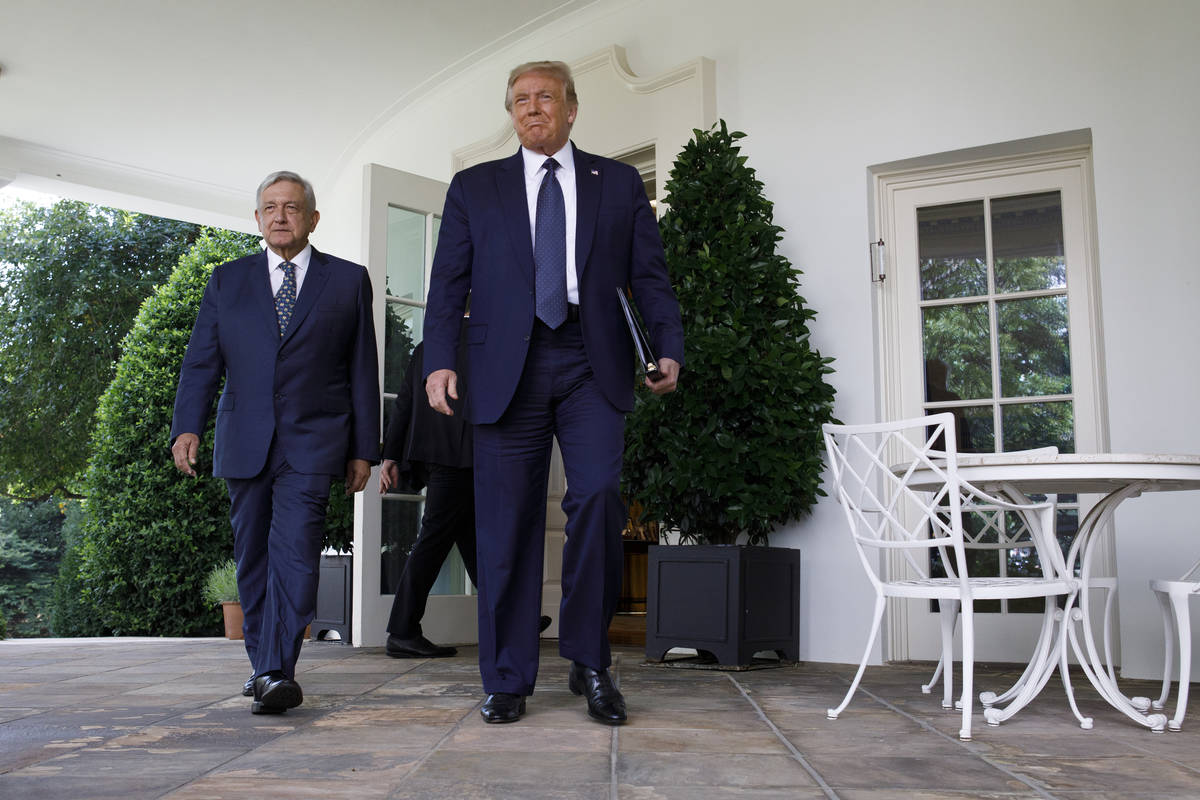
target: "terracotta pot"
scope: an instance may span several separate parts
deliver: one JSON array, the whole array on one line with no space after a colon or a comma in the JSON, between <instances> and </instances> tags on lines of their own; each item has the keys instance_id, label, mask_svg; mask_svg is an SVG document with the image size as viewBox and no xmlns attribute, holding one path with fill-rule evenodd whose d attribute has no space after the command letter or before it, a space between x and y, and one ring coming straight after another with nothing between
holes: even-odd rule
<instances>
[{"instance_id":1,"label":"terracotta pot","mask_svg":"<svg viewBox=\"0 0 1200 800\"><path fill-rule=\"evenodd\" d=\"M227 639L236 640L240 640L244 638L242 629L243 625L244 617L240 602L235 601L231 602L222 602L224 621L225 635Z\"/></svg>"}]
</instances>

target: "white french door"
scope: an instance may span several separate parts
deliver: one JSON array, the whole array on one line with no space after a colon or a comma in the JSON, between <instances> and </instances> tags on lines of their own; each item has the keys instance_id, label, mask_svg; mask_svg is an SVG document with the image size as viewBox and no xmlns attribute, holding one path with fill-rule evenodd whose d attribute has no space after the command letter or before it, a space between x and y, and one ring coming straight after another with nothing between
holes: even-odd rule
<instances>
[{"instance_id":1,"label":"white french door","mask_svg":"<svg viewBox=\"0 0 1200 800\"><path fill-rule=\"evenodd\" d=\"M880 228L889 256L880 298L885 418L900 419L943 410L956 414L959 448L964 451L999 452L1055 445L1062 453L1104 450L1099 364L1098 298L1095 284L1088 151L877 176ZM1041 602L996 601L977 605L977 659L1021 662L1031 653L1041 621ZM936 660L941 652L936 613L928 602L900 601L891 609L893 622L886 659ZM1022 575L1039 569L1028 551L977 551L975 568L999 575ZM1089 499L1062 495L1056 533L1064 549L1069 546Z\"/></svg>"},{"instance_id":2,"label":"white french door","mask_svg":"<svg viewBox=\"0 0 1200 800\"><path fill-rule=\"evenodd\" d=\"M379 337L385 430L412 352L421 339L427 286L447 184L374 164L365 166L367 263L376 296L376 330ZM379 646L387 639L386 627L397 583L409 550L417 537L423 506L423 495L397 489L382 497L377 493L378 469L360 499L362 521L354 551L354 585L353 640L356 645ZM472 643L478 640L475 593L456 548L445 563L430 595L422 627L429 639L441 643Z\"/></svg>"}]
</instances>

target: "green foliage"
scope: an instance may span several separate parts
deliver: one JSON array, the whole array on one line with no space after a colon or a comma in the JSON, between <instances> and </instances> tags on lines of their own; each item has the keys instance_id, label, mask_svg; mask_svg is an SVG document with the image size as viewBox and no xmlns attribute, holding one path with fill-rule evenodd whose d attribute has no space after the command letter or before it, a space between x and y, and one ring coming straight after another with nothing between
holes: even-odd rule
<instances>
[{"instance_id":1,"label":"green foliage","mask_svg":"<svg viewBox=\"0 0 1200 800\"><path fill-rule=\"evenodd\" d=\"M825 380L832 362L810 346L808 324L815 314L798 293L798 273L776 249L783 230L772 223L772 207L736 143L745 134L728 131L724 122L709 131L698 131L678 156L666 187L670 208L660 222L670 274L683 311L686 363L677 392L657 399L642 390L626 425L625 491L644 504L649 517L679 531L682 542L733 543L744 533L749 544L765 544L772 529L804 514L817 500L824 460L820 426L832 418L834 390Z\"/></svg>"},{"instance_id":2,"label":"green foliage","mask_svg":"<svg viewBox=\"0 0 1200 800\"><path fill-rule=\"evenodd\" d=\"M62 530L68 503L53 499L48 501L0 501L0 618L7 621L10 635L20 637L47 636L50 632L50 599L62 548Z\"/></svg>"},{"instance_id":3,"label":"green foliage","mask_svg":"<svg viewBox=\"0 0 1200 800\"><path fill-rule=\"evenodd\" d=\"M240 600L237 582L236 565L234 559L230 558L215 565L208 574L204 582L203 591L204 600L211 605L218 605L225 602L236 602Z\"/></svg>"},{"instance_id":4,"label":"green foliage","mask_svg":"<svg viewBox=\"0 0 1200 800\"><path fill-rule=\"evenodd\" d=\"M167 276L200 232L196 225L65 200L48 207L20 203L0 212L0 488L25 499L46 499L53 494L76 497L87 456L85 448L98 398L112 378L121 340L128 330L141 303Z\"/></svg>"},{"instance_id":5,"label":"green foliage","mask_svg":"<svg viewBox=\"0 0 1200 800\"><path fill-rule=\"evenodd\" d=\"M107 632L119 635L191 635L216 631L220 612L204 603L200 586L211 567L232 554L226 483L203 473L195 479L184 478L174 467L167 446L178 374L207 280L215 265L254 251L257 239L241 234L210 231L200 237L166 282L146 300L125 340L113 381L100 399L86 480L87 506L79 574L85 601L95 608L99 625ZM215 408L201 438L200 459L211 459Z\"/></svg>"},{"instance_id":6,"label":"green foliage","mask_svg":"<svg viewBox=\"0 0 1200 800\"><path fill-rule=\"evenodd\" d=\"M103 635L105 631L99 622L97 610L84 598L84 584L80 574L83 533L84 502L68 503L65 519L61 531L64 551L60 561L50 603L50 624L51 634L58 637L82 637Z\"/></svg>"}]
</instances>

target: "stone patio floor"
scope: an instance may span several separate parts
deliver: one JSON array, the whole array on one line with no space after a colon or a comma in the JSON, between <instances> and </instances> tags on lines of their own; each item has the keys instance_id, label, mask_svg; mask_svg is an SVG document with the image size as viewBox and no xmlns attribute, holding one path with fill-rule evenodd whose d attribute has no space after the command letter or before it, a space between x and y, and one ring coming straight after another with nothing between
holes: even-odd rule
<instances>
[{"instance_id":1,"label":"stone patio floor","mask_svg":"<svg viewBox=\"0 0 1200 800\"><path fill-rule=\"evenodd\" d=\"M603 799L786 798L1193 798L1200 795L1200 709L1195 702L1182 732L1154 734L1130 722L1104 704L1080 676L1076 681L1080 706L1096 718L1093 731L1078 728L1056 678L1031 706L1000 727L988 727L977 713L973 742L958 741L959 714L941 710L938 696L920 694L928 664L891 665L869 669L860 693L838 721L825 720L825 709L841 700L853 667L807 663L747 671L713 671L645 664L639 649L618 647L617 675L629 702L630 724L612 729L587 720L583 701L566 690L566 667L553 640L544 640L539 685L521 722L486 726L477 712L482 699L474 647L450 660L394 660L375 649L320 642L306 644L298 677L307 695L303 706L279 717L252 716L239 690L249 668L240 643L217 639L46 639L0 641L0 798L300 798ZM1003 687L1016 676L1009 668L984 666L977 679L979 689ZM1130 693L1155 694L1152 683L1126 682Z\"/></svg>"}]
</instances>

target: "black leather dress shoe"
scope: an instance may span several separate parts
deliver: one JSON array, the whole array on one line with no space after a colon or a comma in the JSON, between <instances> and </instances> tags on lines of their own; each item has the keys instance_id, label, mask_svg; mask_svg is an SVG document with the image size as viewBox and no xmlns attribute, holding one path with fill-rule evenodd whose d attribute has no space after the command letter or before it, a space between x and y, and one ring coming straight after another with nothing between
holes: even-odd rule
<instances>
[{"instance_id":1,"label":"black leather dress shoe","mask_svg":"<svg viewBox=\"0 0 1200 800\"><path fill-rule=\"evenodd\" d=\"M507 693L493 693L488 695L482 707L480 713L486 723L506 723L518 721L525 712L525 696Z\"/></svg>"},{"instance_id":2,"label":"black leather dress shoe","mask_svg":"<svg viewBox=\"0 0 1200 800\"><path fill-rule=\"evenodd\" d=\"M433 658L450 657L456 655L457 651L454 647L436 645L422 635L407 639L389 635L387 639L385 651L388 656L395 658Z\"/></svg>"},{"instance_id":3,"label":"black leather dress shoe","mask_svg":"<svg viewBox=\"0 0 1200 800\"><path fill-rule=\"evenodd\" d=\"M539 619L539 634L543 632L549 628L552 623L552 618L546 615L542 615Z\"/></svg>"},{"instance_id":4,"label":"black leather dress shoe","mask_svg":"<svg viewBox=\"0 0 1200 800\"><path fill-rule=\"evenodd\" d=\"M303 703L303 694L301 688L297 682L277 672L256 677L254 684L254 701L251 707L252 714L280 714Z\"/></svg>"},{"instance_id":5,"label":"black leather dress shoe","mask_svg":"<svg viewBox=\"0 0 1200 800\"><path fill-rule=\"evenodd\" d=\"M573 661L569 673L569 690L576 695L586 696L589 717L602 723L610 725L619 725L625 723L627 718L624 698L616 688L607 669L599 671Z\"/></svg>"},{"instance_id":6,"label":"black leather dress shoe","mask_svg":"<svg viewBox=\"0 0 1200 800\"><path fill-rule=\"evenodd\" d=\"M245 682L242 689L242 696L251 697L254 695L254 690L255 676L252 674Z\"/></svg>"}]
</instances>

